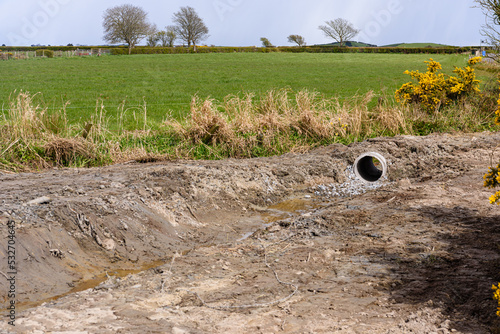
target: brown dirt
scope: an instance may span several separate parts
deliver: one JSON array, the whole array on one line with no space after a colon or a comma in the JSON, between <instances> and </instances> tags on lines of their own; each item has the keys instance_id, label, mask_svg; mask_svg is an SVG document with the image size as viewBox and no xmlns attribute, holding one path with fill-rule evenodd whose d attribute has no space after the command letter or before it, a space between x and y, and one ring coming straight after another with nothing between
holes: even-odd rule
<instances>
[{"instance_id":1,"label":"brown dirt","mask_svg":"<svg viewBox=\"0 0 500 334\"><path fill-rule=\"evenodd\" d=\"M279 157L242 160L173 162L149 164L130 163L103 168L54 170L41 173L0 175L0 233L7 236L7 220L16 221L16 258L18 263L16 328L9 326L2 315L0 332L33 333L455 333L487 333L500 331L490 285L500 282L500 209L487 203L492 191L482 187L482 178L491 162L500 160L500 152L494 151L500 141L500 133L481 133L466 135L435 135L424 137L377 138L348 146L336 145L317 149L306 154L290 154ZM377 151L388 160L389 179L370 187L351 179L350 167L358 155L368 151ZM0 299L3 311L8 303L6 279L0 281ZM7 241L0 242L1 272L6 272ZM27 203L43 196L51 198L43 204Z\"/></svg>"}]
</instances>

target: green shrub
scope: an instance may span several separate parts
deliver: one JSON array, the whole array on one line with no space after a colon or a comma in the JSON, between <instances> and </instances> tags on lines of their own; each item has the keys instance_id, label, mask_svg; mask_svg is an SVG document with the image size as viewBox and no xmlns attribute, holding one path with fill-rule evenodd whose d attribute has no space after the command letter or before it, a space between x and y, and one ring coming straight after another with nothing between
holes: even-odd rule
<instances>
[{"instance_id":1,"label":"green shrub","mask_svg":"<svg viewBox=\"0 0 500 334\"><path fill-rule=\"evenodd\" d=\"M54 56L54 51L46 49L39 49L37 50L36 51L36 56L38 57L42 57L53 58Z\"/></svg>"}]
</instances>

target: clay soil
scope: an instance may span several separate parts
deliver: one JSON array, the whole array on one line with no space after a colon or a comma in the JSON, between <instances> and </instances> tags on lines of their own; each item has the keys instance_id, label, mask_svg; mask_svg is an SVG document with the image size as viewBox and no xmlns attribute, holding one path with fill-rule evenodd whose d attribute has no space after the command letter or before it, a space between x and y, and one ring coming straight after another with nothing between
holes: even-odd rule
<instances>
[{"instance_id":1,"label":"clay soil","mask_svg":"<svg viewBox=\"0 0 500 334\"><path fill-rule=\"evenodd\" d=\"M360 143L323 147L304 154L288 154L280 157L217 161L179 161L145 164L134 162L102 168L52 170L39 173L0 174L0 235L7 236L9 220L16 223L16 327L7 324L8 281L0 276L1 333L498 333L500 326L491 287L500 281L500 209L487 201L493 190L482 188L482 177L493 161L500 161L500 132L419 137L376 138ZM388 161L388 178L369 185L353 179L352 164L364 152L380 152ZM0 242L1 275L7 275L7 238Z\"/></svg>"}]
</instances>

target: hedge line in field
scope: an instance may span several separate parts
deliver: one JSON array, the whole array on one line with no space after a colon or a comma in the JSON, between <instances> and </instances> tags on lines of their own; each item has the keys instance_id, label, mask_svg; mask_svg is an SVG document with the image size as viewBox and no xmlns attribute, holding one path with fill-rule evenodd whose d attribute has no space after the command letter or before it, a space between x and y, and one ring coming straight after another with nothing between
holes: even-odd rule
<instances>
[{"instance_id":1,"label":"hedge line in field","mask_svg":"<svg viewBox=\"0 0 500 334\"><path fill-rule=\"evenodd\" d=\"M189 48L181 47L137 47L132 50L132 54L175 54L198 53L222 53L245 52L267 53L276 52L303 53L378 53L417 54L421 53L428 54L449 54L471 52L471 47L449 48L411 48L377 47L350 47L346 48L334 47L323 47L307 46L305 47L271 47L267 48L263 47L197 47L195 52L193 47ZM128 54L128 48L112 48L112 55L124 55Z\"/></svg>"},{"instance_id":2,"label":"hedge line in field","mask_svg":"<svg viewBox=\"0 0 500 334\"><path fill-rule=\"evenodd\" d=\"M401 54L449 54L471 52L472 47L455 47L433 48L409 48L387 47L347 47L317 46L291 47L214 47L198 46L195 51L193 47L141 47L132 48L132 54L175 54L198 53L222 53L245 52L267 53L278 52L301 53L379 53L386 54L390 53ZM111 49L111 54L116 55L124 55L128 54L128 48L123 46L115 47L117 46L88 46L84 47L66 46L46 46L42 47L0 47L0 50L5 52L20 51L35 51L39 49L58 51L73 51L79 49Z\"/></svg>"}]
</instances>

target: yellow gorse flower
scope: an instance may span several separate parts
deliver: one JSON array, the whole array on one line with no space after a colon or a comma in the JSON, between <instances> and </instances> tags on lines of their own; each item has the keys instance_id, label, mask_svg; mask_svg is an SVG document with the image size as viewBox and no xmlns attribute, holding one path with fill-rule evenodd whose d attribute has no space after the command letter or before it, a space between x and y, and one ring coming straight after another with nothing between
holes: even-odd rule
<instances>
[{"instance_id":1,"label":"yellow gorse flower","mask_svg":"<svg viewBox=\"0 0 500 334\"><path fill-rule=\"evenodd\" d=\"M424 61L427 65L427 72L423 73L416 71L405 71L404 73L411 76L416 82L410 82L403 84L401 88L396 91L395 97L398 102L404 104L408 104L413 103L418 104L428 111L434 111L441 105L445 105L466 95L480 92L479 87L479 82L476 78L474 70L469 66L462 68L455 67L454 72L457 76L447 76L442 73L437 72L442 69L441 64L431 58L429 61Z\"/></svg>"},{"instance_id":2,"label":"yellow gorse flower","mask_svg":"<svg viewBox=\"0 0 500 334\"><path fill-rule=\"evenodd\" d=\"M439 70L443 68L442 67L440 63L435 61L431 58L430 57L430 61L425 61L426 64L428 64L427 69L428 67L428 72L435 73Z\"/></svg>"},{"instance_id":3,"label":"yellow gorse flower","mask_svg":"<svg viewBox=\"0 0 500 334\"><path fill-rule=\"evenodd\" d=\"M482 61L482 57L478 56L479 57L476 57L469 59L468 64L470 65L474 65Z\"/></svg>"},{"instance_id":4,"label":"yellow gorse flower","mask_svg":"<svg viewBox=\"0 0 500 334\"><path fill-rule=\"evenodd\" d=\"M499 100L497 102L498 107L495 113L496 114L495 123L496 125L500 125L500 97ZM500 84L500 79L498 80L499 82Z\"/></svg>"},{"instance_id":5,"label":"yellow gorse flower","mask_svg":"<svg viewBox=\"0 0 500 334\"><path fill-rule=\"evenodd\" d=\"M492 288L494 291L493 299L498 301L499 305L497 309L496 315L500 316L500 291L499 287L500 285L498 286L493 285Z\"/></svg>"},{"instance_id":6,"label":"yellow gorse flower","mask_svg":"<svg viewBox=\"0 0 500 334\"><path fill-rule=\"evenodd\" d=\"M490 202L490 204L496 204L500 205L500 191L499 191L493 195L489 198Z\"/></svg>"},{"instance_id":7,"label":"yellow gorse flower","mask_svg":"<svg viewBox=\"0 0 500 334\"><path fill-rule=\"evenodd\" d=\"M500 184L500 164L496 166L498 167L490 167L488 173L483 176L484 181L485 179L484 186L485 187L490 188L494 188L499 186Z\"/></svg>"},{"instance_id":8,"label":"yellow gorse flower","mask_svg":"<svg viewBox=\"0 0 500 334\"><path fill-rule=\"evenodd\" d=\"M490 167L488 173L483 176L484 182L484 187L491 188L495 188L500 186L500 163L495 167ZM489 198L490 204L496 204L500 205L500 190L493 195ZM496 115L495 124L500 125L500 99L496 102L498 103L498 107L496 111Z\"/></svg>"}]
</instances>

